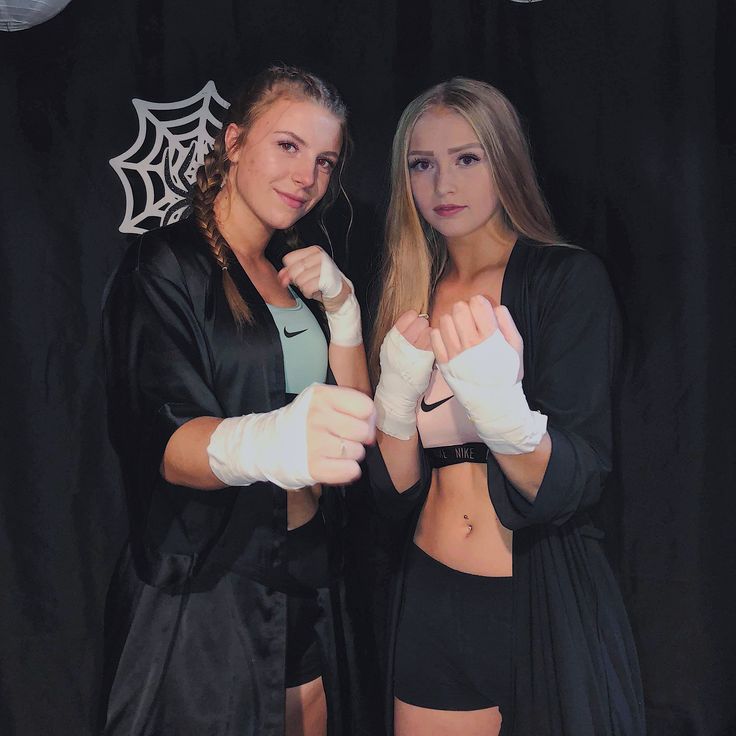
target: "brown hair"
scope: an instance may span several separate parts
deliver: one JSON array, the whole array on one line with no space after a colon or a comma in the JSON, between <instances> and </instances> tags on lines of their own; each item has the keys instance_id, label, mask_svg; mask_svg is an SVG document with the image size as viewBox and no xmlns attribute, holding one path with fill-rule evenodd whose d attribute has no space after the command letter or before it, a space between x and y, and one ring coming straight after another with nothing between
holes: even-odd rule
<instances>
[{"instance_id":1,"label":"brown hair","mask_svg":"<svg viewBox=\"0 0 736 736\"><path fill-rule=\"evenodd\" d=\"M234 123L241 129L235 146L241 145L253 123L273 102L284 96L313 101L327 109L341 121L342 147L335 172L330 179L327 191L318 206L320 227L330 240L323 219L325 211L336 201L340 193L345 194L342 183L342 176L350 142L347 126L347 108L334 87L316 76L301 69L285 65L273 65L256 76L234 101L210 151L205 155L204 162L197 172L192 205L195 219L217 263L222 270L223 287L231 312L238 325L253 323L251 310L241 295L228 271L232 250L218 227L214 211L215 200L226 179L230 164L225 145L225 133L229 124ZM297 247L299 240L297 230L293 227L286 231L286 243L291 248Z\"/></svg>"},{"instance_id":2,"label":"brown hair","mask_svg":"<svg viewBox=\"0 0 736 736\"><path fill-rule=\"evenodd\" d=\"M379 378L379 350L385 336L399 315L412 308L421 313L429 311L432 294L446 267L448 255L445 239L424 220L416 208L412 194L407 159L410 139L417 120L429 109L441 107L457 112L471 125L489 160L493 184L497 190L505 223L514 232L542 243L553 243L559 240L548 208L538 183L526 138L517 111L501 92L485 82L457 77L431 88L410 102L402 114L393 140L391 160L391 191L386 224L381 296L371 342L369 367L374 383Z\"/></svg>"}]
</instances>

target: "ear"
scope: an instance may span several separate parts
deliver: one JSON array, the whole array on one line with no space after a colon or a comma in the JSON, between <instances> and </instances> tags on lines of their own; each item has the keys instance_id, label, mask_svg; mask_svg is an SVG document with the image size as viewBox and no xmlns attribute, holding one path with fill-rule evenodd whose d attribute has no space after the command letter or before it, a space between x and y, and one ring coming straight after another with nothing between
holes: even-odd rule
<instances>
[{"instance_id":1,"label":"ear","mask_svg":"<svg viewBox=\"0 0 736 736\"><path fill-rule=\"evenodd\" d=\"M233 163L237 163L239 158L240 151L239 139L242 131L236 123L230 123L226 129L224 138L225 150L229 161Z\"/></svg>"}]
</instances>

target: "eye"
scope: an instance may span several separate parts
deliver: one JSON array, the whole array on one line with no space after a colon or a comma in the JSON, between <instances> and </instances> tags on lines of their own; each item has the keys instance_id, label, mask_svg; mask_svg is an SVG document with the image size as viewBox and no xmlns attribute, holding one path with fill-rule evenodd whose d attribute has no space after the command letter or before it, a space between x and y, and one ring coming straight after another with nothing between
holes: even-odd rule
<instances>
[{"instance_id":1,"label":"eye","mask_svg":"<svg viewBox=\"0 0 736 736\"><path fill-rule=\"evenodd\" d=\"M408 163L410 171L414 171L421 172L426 171L430 168L431 164L429 160L425 159L416 159Z\"/></svg>"},{"instance_id":2,"label":"eye","mask_svg":"<svg viewBox=\"0 0 736 736\"><path fill-rule=\"evenodd\" d=\"M279 148L280 146L285 152L290 153L294 153L298 151L298 146L294 143L288 140L278 141Z\"/></svg>"},{"instance_id":3,"label":"eye","mask_svg":"<svg viewBox=\"0 0 736 736\"><path fill-rule=\"evenodd\" d=\"M317 165L325 171L330 172L335 168L336 162L330 158L326 158L322 157L317 159Z\"/></svg>"},{"instance_id":4,"label":"eye","mask_svg":"<svg viewBox=\"0 0 736 736\"><path fill-rule=\"evenodd\" d=\"M458 156L458 162L461 166L465 167L470 166L479 161L480 161L480 157L474 154L466 153Z\"/></svg>"}]
</instances>

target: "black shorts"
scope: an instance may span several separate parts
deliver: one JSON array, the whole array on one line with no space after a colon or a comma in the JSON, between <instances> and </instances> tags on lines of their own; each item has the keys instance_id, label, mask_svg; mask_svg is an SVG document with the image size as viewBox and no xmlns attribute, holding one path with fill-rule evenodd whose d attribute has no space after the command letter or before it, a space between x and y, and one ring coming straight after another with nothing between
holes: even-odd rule
<instances>
[{"instance_id":1,"label":"black shorts","mask_svg":"<svg viewBox=\"0 0 736 736\"><path fill-rule=\"evenodd\" d=\"M413 543L407 554L402 602L396 639L394 671L394 695L401 701L421 707L442 710L467 711L498 706L502 709L510 703L511 683L512 602L512 578L479 576L452 569L431 557Z\"/></svg>"},{"instance_id":2,"label":"black shorts","mask_svg":"<svg viewBox=\"0 0 736 736\"><path fill-rule=\"evenodd\" d=\"M287 688L305 684L322 675L322 666L315 626L320 616L316 588L327 584L327 549L323 516L319 510L309 522L287 533L287 551L289 575L298 593L289 591L287 599L287 628L285 684Z\"/></svg>"}]
</instances>

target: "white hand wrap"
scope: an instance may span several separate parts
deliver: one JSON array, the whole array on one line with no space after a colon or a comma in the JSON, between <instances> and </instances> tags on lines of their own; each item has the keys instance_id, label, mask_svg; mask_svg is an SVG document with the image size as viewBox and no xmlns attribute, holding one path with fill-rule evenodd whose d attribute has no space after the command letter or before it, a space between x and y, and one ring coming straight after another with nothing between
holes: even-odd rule
<instances>
[{"instance_id":1,"label":"white hand wrap","mask_svg":"<svg viewBox=\"0 0 736 736\"><path fill-rule=\"evenodd\" d=\"M339 295L342 288L342 283L343 275L334 262L327 253L323 251L321 255L321 260L318 287L324 297L331 299Z\"/></svg>"},{"instance_id":2,"label":"white hand wrap","mask_svg":"<svg viewBox=\"0 0 736 736\"><path fill-rule=\"evenodd\" d=\"M478 345L465 350L445 364L439 364L440 371L474 424L481 439L492 451L502 454L521 454L531 452L537 447L546 431L547 417L539 412L530 410L519 379L519 356L515 349L507 343L500 331L496 331Z\"/></svg>"},{"instance_id":3,"label":"white hand wrap","mask_svg":"<svg viewBox=\"0 0 736 736\"><path fill-rule=\"evenodd\" d=\"M213 432L207 449L211 471L218 479L230 486L245 486L260 481L270 481L287 490L294 490L315 484L315 479L309 474L307 446L307 416L313 391L312 385L303 390L289 405L274 411L224 419Z\"/></svg>"},{"instance_id":4,"label":"white hand wrap","mask_svg":"<svg viewBox=\"0 0 736 736\"><path fill-rule=\"evenodd\" d=\"M431 375L434 359L434 352L417 348L407 341L395 326L386 335L380 350L381 377L374 396L374 403L376 411L376 427L386 434L401 440L410 439L416 432L416 405L421 395L426 391Z\"/></svg>"},{"instance_id":5,"label":"white hand wrap","mask_svg":"<svg viewBox=\"0 0 736 736\"><path fill-rule=\"evenodd\" d=\"M350 294L342 305L335 311L326 311L330 335L330 343L345 347L354 347L363 343L360 310L359 305L354 293L353 285L341 272L330 257L323 251L318 286L324 298L331 299L337 297L341 292L344 280L350 286Z\"/></svg>"}]
</instances>

